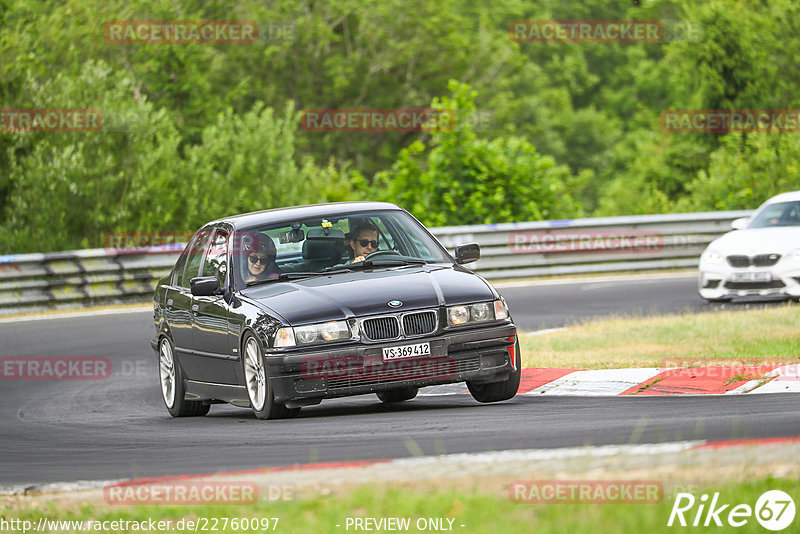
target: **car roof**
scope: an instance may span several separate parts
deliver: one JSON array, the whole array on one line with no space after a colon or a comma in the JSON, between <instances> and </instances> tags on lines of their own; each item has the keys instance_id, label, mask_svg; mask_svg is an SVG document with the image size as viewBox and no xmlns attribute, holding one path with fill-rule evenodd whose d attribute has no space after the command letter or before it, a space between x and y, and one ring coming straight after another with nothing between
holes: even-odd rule
<instances>
[{"instance_id":1,"label":"car roof","mask_svg":"<svg viewBox=\"0 0 800 534\"><path fill-rule=\"evenodd\" d=\"M781 202L800 201L800 191L793 191L779 194L765 201L763 205L771 204Z\"/></svg>"},{"instance_id":2,"label":"car roof","mask_svg":"<svg viewBox=\"0 0 800 534\"><path fill-rule=\"evenodd\" d=\"M401 211L402 208L394 204L386 202L360 201L356 202L339 202L277 208L224 217L210 222L203 226L221 223L228 223L236 229L248 228L261 225L292 221L302 219L311 219L328 216L340 216L358 212L384 210Z\"/></svg>"}]
</instances>

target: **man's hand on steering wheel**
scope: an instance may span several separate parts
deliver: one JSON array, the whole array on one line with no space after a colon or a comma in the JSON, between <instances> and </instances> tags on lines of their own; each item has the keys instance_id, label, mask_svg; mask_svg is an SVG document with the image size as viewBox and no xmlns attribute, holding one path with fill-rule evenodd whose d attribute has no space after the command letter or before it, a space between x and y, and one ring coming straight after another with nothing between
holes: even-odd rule
<instances>
[{"instance_id":1,"label":"man's hand on steering wheel","mask_svg":"<svg viewBox=\"0 0 800 534\"><path fill-rule=\"evenodd\" d=\"M370 253L366 255L358 256L353 259L352 263L359 263L364 261L373 259L377 257L401 255L398 251L389 249L390 250L378 250Z\"/></svg>"}]
</instances>

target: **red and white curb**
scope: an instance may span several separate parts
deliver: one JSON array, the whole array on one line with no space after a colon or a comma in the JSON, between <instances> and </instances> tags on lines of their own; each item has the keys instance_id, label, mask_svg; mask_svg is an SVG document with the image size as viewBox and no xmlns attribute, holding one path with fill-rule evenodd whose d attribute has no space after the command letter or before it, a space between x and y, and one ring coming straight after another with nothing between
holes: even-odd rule
<instances>
[{"instance_id":1,"label":"red and white curb","mask_svg":"<svg viewBox=\"0 0 800 534\"><path fill-rule=\"evenodd\" d=\"M523 368L518 395L560 395L564 396L673 395L771 393L800 392L800 364L779 365L727 366L609 369L597 370L542 368ZM426 397L468 393L466 385L462 383L429 387L421 390L419 396Z\"/></svg>"}]
</instances>

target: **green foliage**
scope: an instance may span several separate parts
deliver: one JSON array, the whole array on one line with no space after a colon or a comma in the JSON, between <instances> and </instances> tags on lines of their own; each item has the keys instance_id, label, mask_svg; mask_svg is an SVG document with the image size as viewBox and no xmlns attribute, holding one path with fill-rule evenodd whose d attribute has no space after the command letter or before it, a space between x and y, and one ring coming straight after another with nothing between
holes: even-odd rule
<instances>
[{"instance_id":1,"label":"green foliage","mask_svg":"<svg viewBox=\"0 0 800 534\"><path fill-rule=\"evenodd\" d=\"M474 99L477 94L465 84L451 83L452 96L434 100L433 108L452 111L456 119L454 127L433 130L429 151L423 142L417 141L401 152L398 160L390 171L379 173L376 179L381 189L385 186L384 198L398 203L420 216L424 223L435 226L535 220L572 215L578 212L577 206L565 192L564 183L569 175L568 167L556 165L552 158L538 154L533 145L520 137L500 137L489 140L477 137L469 120L463 120L475 113Z\"/></svg>"},{"instance_id":2,"label":"green foliage","mask_svg":"<svg viewBox=\"0 0 800 534\"><path fill-rule=\"evenodd\" d=\"M29 75L23 85L27 106L35 108L97 108L103 112L106 130L96 132L25 132L5 134L9 170L2 181L7 197L2 213L4 232L0 234L0 250L17 251L36 251L101 244L104 232L134 228L144 231L173 226L177 221L170 220L167 205L179 189L181 172L177 153L180 139L173 125L172 117L164 110L157 110L142 96L137 97L129 80L122 73L114 73L105 62L86 62L77 77L58 75L42 84Z\"/></svg>"},{"instance_id":3,"label":"green foliage","mask_svg":"<svg viewBox=\"0 0 800 534\"><path fill-rule=\"evenodd\" d=\"M329 0L243 0L234 4L221 0L0 0L0 100L3 108L81 107L102 109L112 127L89 133L0 133L0 253L98 246L105 231L190 230L210 218L236 212L312 202L383 198L403 204L431 225L752 207L773 193L796 187L794 134L731 136L665 133L658 122L661 111L673 109L800 109L797 73L800 41L800 5L792 0L648 0L636 5L629 0L587 0L578 4L552 0L534 0L493 3L453 0ZM299 110L314 108L422 108L433 103L492 120L459 125L452 131L351 133L298 130ZM662 20L670 30L678 20L693 30L661 43L519 43L509 39L509 23L516 19L609 19ZM265 38L254 44L119 45L104 39L104 24L117 20L248 20L258 22Z\"/></svg>"},{"instance_id":4,"label":"green foliage","mask_svg":"<svg viewBox=\"0 0 800 534\"><path fill-rule=\"evenodd\" d=\"M678 204L678 208L688 211L703 209L724 210L753 208L769 197L782 192L800 189L800 138L792 134L751 134L746 136L732 133L725 138L721 147L712 154L708 170L699 171L698 175L688 186L691 195Z\"/></svg>"}]
</instances>

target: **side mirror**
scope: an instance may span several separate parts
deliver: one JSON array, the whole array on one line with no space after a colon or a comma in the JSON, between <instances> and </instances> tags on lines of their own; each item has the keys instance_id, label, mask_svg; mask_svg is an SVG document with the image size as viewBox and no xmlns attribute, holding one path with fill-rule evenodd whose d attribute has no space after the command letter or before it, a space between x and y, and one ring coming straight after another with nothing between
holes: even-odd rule
<instances>
[{"instance_id":1,"label":"side mirror","mask_svg":"<svg viewBox=\"0 0 800 534\"><path fill-rule=\"evenodd\" d=\"M455 248L455 257L458 264L464 264L476 261L480 258L480 246L476 243L472 243L468 244L460 245Z\"/></svg>"},{"instance_id":2,"label":"side mirror","mask_svg":"<svg viewBox=\"0 0 800 534\"><path fill-rule=\"evenodd\" d=\"M195 277L190 280L191 292L192 296L214 296L220 294L219 281L215 276L207 276L205 277Z\"/></svg>"},{"instance_id":3,"label":"side mirror","mask_svg":"<svg viewBox=\"0 0 800 534\"><path fill-rule=\"evenodd\" d=\"M740 230L746 228L750 221L750 217L745 217L736 219L731 222L731 227L735 230Z\"/></svg>"}]
</instances>

